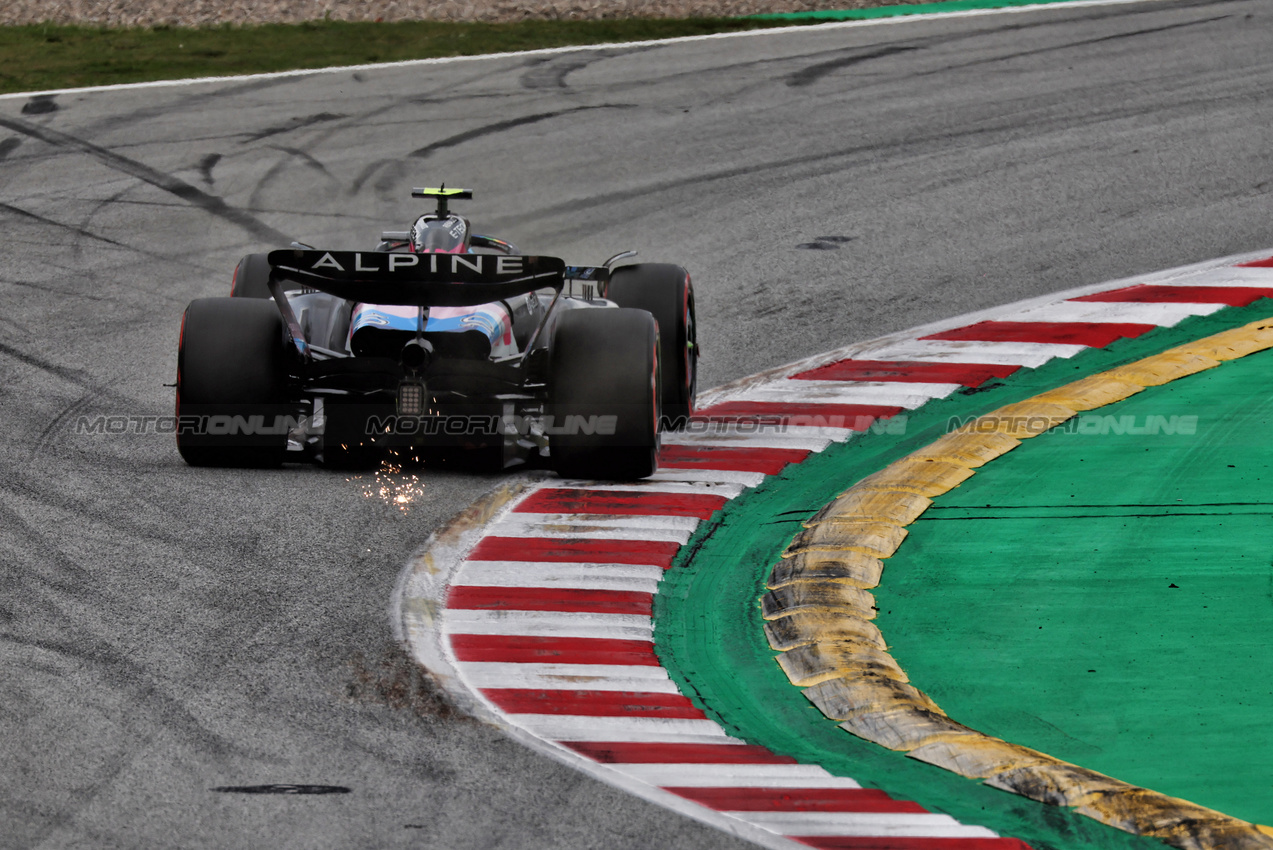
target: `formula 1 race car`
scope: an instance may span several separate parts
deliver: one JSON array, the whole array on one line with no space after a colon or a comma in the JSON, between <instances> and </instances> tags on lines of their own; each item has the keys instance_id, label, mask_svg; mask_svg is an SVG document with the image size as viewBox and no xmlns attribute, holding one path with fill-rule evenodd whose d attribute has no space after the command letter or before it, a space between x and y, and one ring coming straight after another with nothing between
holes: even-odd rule
<instances>
[{"instance_id":1,"label":"formula 1 race car","mask_svg":"<svg viewBox=\"0 0 1273 850\"><path fill-rule=\"evenodd\" d=\"M634 254L624 251L599 266L569 266L556 257L523 255L511 242L471 233L468 220L450 211L450 202L473 197L470 190L414 189L412 197L435 199L436 211L419 216L409 231L383 233L375 251L318 250L306 245L245 256L236 269L229 297L196 299L185 310L178 353L176 445L191 466L268 466L287 461L316 461L336 467L372 467L390 452L400 459L474 461L477 466L547 465L563 476L634 480L654 473L662 430L682 427L694 409L698 352L691 280L681 266L649 263L617 265Z\"/></svg>"}]
</instances>

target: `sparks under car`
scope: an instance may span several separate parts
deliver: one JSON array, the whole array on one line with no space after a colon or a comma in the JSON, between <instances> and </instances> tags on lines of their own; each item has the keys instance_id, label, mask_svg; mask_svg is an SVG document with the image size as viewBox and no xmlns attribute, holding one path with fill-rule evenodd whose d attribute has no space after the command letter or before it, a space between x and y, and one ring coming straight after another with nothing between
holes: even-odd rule
<instances>
[{"instance_id":1,"label":"sparks under car","mask_svg":"<svg viewBox=\"0 0 1273 850\"><path fill-rule=\"evenodd\" d=\"M618 479L644 478L656 469L661 430L682 426L694 408L697 355L692 284L681 266L653 263L618 265L633 255L626 251L597 266L569 266L556 257L522 255L510 242L471 233L468 220L450 211L449 202L473 197L467 189L414 189L413 197L435 199L437 209L418 217L409 231L383 233L375 251L320 250L303 245L245 257L237 266L230 297L196 299L185 309L179 346L177 388L177 448L190 465L266 466L293 461L316 461L337 466L370 466L391 451L399 457L475 460L484 465L545 464L564 476Z\"/></svg>"}]
</instances>

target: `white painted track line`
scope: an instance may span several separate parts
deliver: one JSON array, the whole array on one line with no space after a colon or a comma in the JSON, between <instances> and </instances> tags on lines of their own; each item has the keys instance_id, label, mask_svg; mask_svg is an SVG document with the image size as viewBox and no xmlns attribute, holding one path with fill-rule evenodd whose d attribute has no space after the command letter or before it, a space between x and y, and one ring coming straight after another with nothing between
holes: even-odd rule
<instances>
[{"instance_id":1,"label":"white painted track line","mask_svg":"<svg viewBox=\"0 0 1273 850\"><path fill-rule=\"evenodd\" d=\"M510 716L517 724L541 737L552 740L589 741L623 741L653 743L719 743L728 736L714 721L702 719L628 717L596 717L573 715L545 715L519 714Z\"/></svg>"},{"instance_id":2,"label":"white painted track line","mask_svg":"<svg viewBox=\"0 0 1273 850\"><path fill-rule=\"evenodd\" d=\"M1057 304L1034 308L1004 315L1003 321L1054 322L1088 322L1148 324L1172 327L1187 318L1194 316L1209 315L1226 307L1222 304L1173 303L1124 303L1064 301Z\"/></svg>"},{"instance_id":3,"label":"white painted track line","mask_svg":"<svg viewBox=\"0 0 1273 850\"><path fill-rule=\"evenodd\" d=\"M647 565L634 565L520 562L470 561L452 586L470 586L544 588L564 587L655 592L663 573L662 567Z\"/></svg>"},{"instance_id":4,"label":"white painted track line","mask_svg":"<svg viewBox=\"0 0 1273 850\"><path fill-rule=\"evenodd\" d=\"M646 782L664 787L720 787L823 788L856 789L861 787L855 780L835 776L816 765L798 764L748 765L718 764L700 764L694 765L653 763L624 765L625 772Z\"/></svg>"},{"instance_id":5,"label":"white painted track line","mask_svg":"<svg viewBox=\"0 0 1273 850\"><path fill-rule=\"evenodd\" d=\"M465 674L473 686L480 688L577 689L632 692L678 694L678 689L662 668L650 666L490 663L468 663L465 668Z\"/></svg>"},{"instance_id":6,"label":"white painted track line","mask_svg":"<svg viewBox=\"0 0 1273 850\"><path fill-rule=\"evenodd\" d=\"M544 636L652 640L653 627L649 617L634 615L531 611L501 611L450 609L447 613L447 633L452 634Z\"/></svg>"}]
</instances>

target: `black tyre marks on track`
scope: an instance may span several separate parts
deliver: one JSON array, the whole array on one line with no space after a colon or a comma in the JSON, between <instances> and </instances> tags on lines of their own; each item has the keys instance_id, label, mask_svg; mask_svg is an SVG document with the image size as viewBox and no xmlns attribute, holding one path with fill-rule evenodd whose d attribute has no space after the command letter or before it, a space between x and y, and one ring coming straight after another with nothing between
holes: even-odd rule
<instances>
[{"instance_id":1,"label":"black tyre marks on track","mask_svg":"<svg viewBox=\"0 0 1273 850\"><path fill-rule=\"evenodd\" d=\"M527 63L531 67L519 78L521 87L528 90L559 89L569 88L566 78L571 74L606 60L656 49L653 45L618 50L608 49L584 53L571 53L564 56L552 56L541 58L535 57Z\"/></svg>"},{"instance_id":2,"label":"black tyre marks on track","mask_svg":"<svg viewBox=\"0 0 1273 850\"><path fill-rule=\"evenodd\" d=\"M593 110L634 108L630 105L620 104L602 104L594 106L583 106L567 109L527 115L488 124L451 136L415 150L407 155L413 158L424 159L443 149L454 147L478 139L494 135L541 122Z\"/></svg>"},{"instance_id":3,"label":"black tyre marks on track","mask_svg":"<svg viewBox=\"0 0 1273 850\"><path fill-rule=\"evenodd\" d=\"M77 226L60 222L27 210L12 204L0 202L0 210L44 224L69 231L77 236L92 239L118 247L127 248L131 247L114 239L96 234Z\"/></svg>"},{"instance_id":4,"label":"black tyre marks on track","mask_svg":"<svg viewBox=\"0 0 1273 850\"><path fill-rule=\"evenodd\" d=\"M568 88L565 77L592 64L592 59L577 59L566 63L543 60L543 65L528 71L523 74L520 81L522 87L529 90L548 89L561 89Z\"/></svg>"},{"instance_id":5,"label":"black tyre marks on track","mask_svg":"<svg viewBox=\"0 0 1273 850\"><path fill-rule=\"evenodd\" d=\"M198 165L198 169L205 184L209 186L213 185L215 180L212 174L213 170L223 157L220 153L212 153L202 157Z\"/></svg>"},{"instance_id":6,"label":"black tyre marks on track","mask_svg":"<svg viewBox=\"0 0 1273 850\"><path fill-rule=\"evenodd\" d=\"M245 142L259 141L269 137L307 128L317 124L338 121L347 117L345 115L324 112L313 115L294 117L285 124L268 128L252 133L245 138Z\"/></svg>"},{"instance_id":7,"label":"black tyre marks on track","mask_svg":"<svg viewBox=\"0 0 1273 850\"><path fill-rule=\"evenodd\" d=\"M290 237L241 210L229 206L223 199L205 192L178 178L80 138L45 127L40 127L18 119L0 116L0 125L20 134L60 149L77 151L92 157L113 170L126 174L171 194L215 216L242 228L257 239L284 245L291 241Z\"/></svg>"},{"instance_id":8,"label":"black tyre marks on track","mask_svg":"<svg viewBox=\"0 0 1273 850\"><path fill-rule=\"evenodd\" d=\"M269 148L284 154L274 165L270 167L257 183L248 199L247 208L253 210L260 210L263 206L263 194L267 186L286 170L292 161L299 161L306 167L319 173L334 183L336 182L326 167L309 152L302 148L279 145L270 145Z\"/></svg>"},{"instance_id":9,"label":"black tyre marks on track","mask_svg":"<svg viewBox=\"0 0 1273 850\"><path fill-rule=\"evenodd\" d=\"M54 95L35 95L22 108L22 114L37 115L47 114L58 111L59 105L56 103Z\"/></svg>"},{"instance_id":10,"label":"black tyre marks on track","mask_svg":"<svg viewBox=\"0 0 1273 850\"><path fill-rule=\"evenodd\" d=\"M225 793L258 794L307 795L340 794L346 794L351 792L350 788L344 786L301 784L267 784L263 785L239 786L220 786L209 789L215 792Z\"/></svg>"},{"instance_id":11,"label":"black tyre marks on track","mask_svg":"<svg viewBox=\"0 0 1273 850\"><path fill-rule=\"evenodd\" d=\"M809 66L790 75L785 82L788 87L802 87L809 86L826 76L843 69L871 61L917 50L919 47L908 45L898 45L879 49L860 54L848 56Z\"/></svg>"},{"instance_id":12,"label":"black tyre marks on track","mask_svg":"<svg viewBox=\"0 0 1273 850\"><path fill-rule=\"evenodd\" d=\"M1146 28L1087 39L1026 51L1006 52L996 56L947 65L939 69L916 75L921 76L945 73L958 70L1061 52L1067 52L1079 48L1100 45L1172 31L1202 26L1231 19L1233 15L1221 15L1209 17L1194 21L1183 22L1152 28Z\"/></svg>"}]
</instances>

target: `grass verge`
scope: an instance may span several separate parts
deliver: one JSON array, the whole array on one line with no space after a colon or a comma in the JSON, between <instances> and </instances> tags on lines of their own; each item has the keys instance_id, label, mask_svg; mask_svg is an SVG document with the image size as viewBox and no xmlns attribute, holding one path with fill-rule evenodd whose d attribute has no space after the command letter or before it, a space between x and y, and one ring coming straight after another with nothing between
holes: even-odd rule
<instances>
[{"instance_id":1,"label":"grass verge","mask_svg":"<svg viewBox=\"0 0 1273 850\"><path fill-rule=\"evenodd\" d=\"M317 21L308 23L196 28L107 28L55 25L0 27L0 94L212 76L223 76L493 53L577 45L638 41L741 31L792 25L801 21L718 18L690 19L573 21L527 21L512 23L400 22L390 23Z\"/></svg>"}]
</instances>

